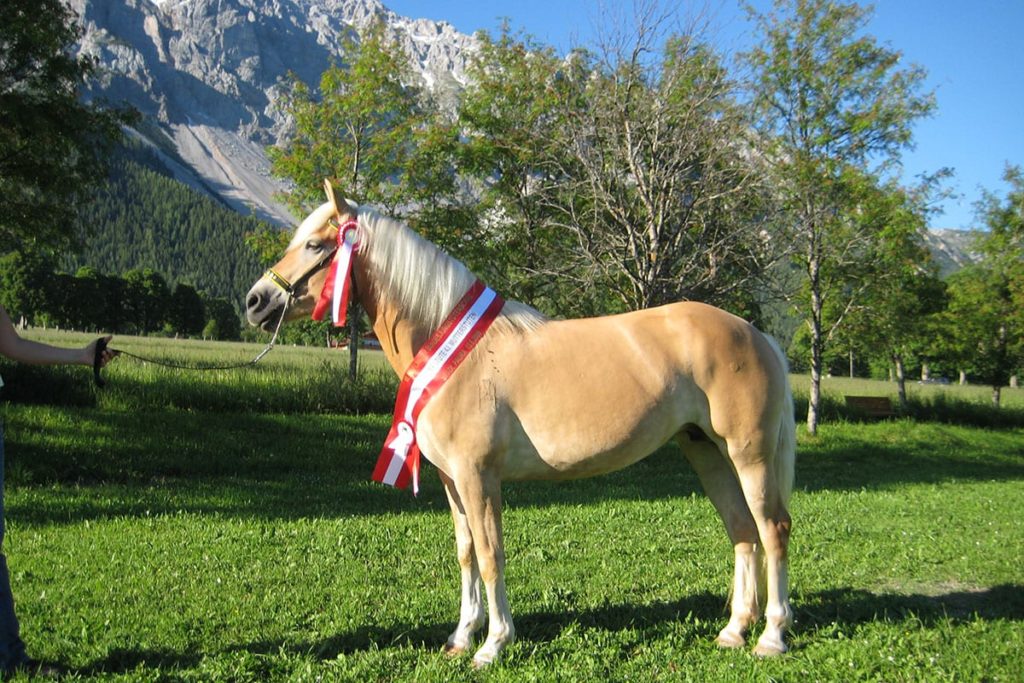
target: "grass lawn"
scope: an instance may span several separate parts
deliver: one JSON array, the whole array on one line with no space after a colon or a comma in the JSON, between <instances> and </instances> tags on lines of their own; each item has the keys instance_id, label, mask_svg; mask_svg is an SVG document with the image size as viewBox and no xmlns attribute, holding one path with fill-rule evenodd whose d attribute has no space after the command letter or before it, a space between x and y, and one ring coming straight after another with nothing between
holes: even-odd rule
<instances>
[{"instance_id":1,"label":"grass lawn","mask_svg":"<svg viewBox=\"0 0 1024 683\"><path fill-rule=\"evenodd\" d=\"M342 391L321 376L335 376L332 356L310 360L296 350L295 361L279 357L266 370L183 378L119 360L109 371L110 392L98 396L83 387L88 371L52 369L40 379L68 390L67 400L0 402L6 433L7 554L24 637L34 657L61 662L71 670L68 680L164 681L369 680L464 681L728 680L1015 681L1024 677L1024 429L984 429L906 420L824 424L818 437L800 434L790 579L796 616L789 655L761 661L745 651L719 651L712 642L724 622L732 554L721 523L677 449L669 446L633 467L605 477L566 483L508 484L505 489L508 590L519 638L494 667L474 673L467 658L449 659L439 652L457 617L459 579L448 507L433 468L426 467L420 497L370 483L368 477L390 420L377 412L339 414L302 396ZM291 395L302 409L274 408L277 394Z\"/></svg>"}]
</instances>

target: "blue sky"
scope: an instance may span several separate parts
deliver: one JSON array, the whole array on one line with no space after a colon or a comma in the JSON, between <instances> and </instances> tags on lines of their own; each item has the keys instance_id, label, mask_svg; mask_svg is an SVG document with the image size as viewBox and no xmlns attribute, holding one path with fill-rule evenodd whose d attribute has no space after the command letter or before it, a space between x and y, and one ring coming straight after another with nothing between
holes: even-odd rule
<instances>
[{"instance_id":1,"label":"blue sky","mask_svg":"<svg viewBox=\"0 0 1024 683\"><path fill-rule=\"evenodd\" d=\"M867 32L903 53L905 62L923 66L928 73L927 86L936 92L938 108L932 118L919 122L915 130L916 149L904 154L904 178L911 183L916 175L951 166L956 174L946 186L959 196L942 204L943 213L932 217L932 227L966 229L974 225L974 204L984 188L1004 195L1006 187L1001 178L1006 162L1024 166L1024 42L1020 34L1024 24L1024 0L878 0ZM632 0L494 0L478 2L463 0L382 0L387 7L404 16L447 21L462 32L496 31L502 17L507 17L513 26L562 51L594 39L601 6L616 14L630 14ZM706 7L717 44L727 50L744 49L752 39L752 29L736 0L710 0L706 3L677 3L682 13L693 7ZM770 0L754 0L753 4L762 11L770 7Z\"/></svg>"}]
</instances>

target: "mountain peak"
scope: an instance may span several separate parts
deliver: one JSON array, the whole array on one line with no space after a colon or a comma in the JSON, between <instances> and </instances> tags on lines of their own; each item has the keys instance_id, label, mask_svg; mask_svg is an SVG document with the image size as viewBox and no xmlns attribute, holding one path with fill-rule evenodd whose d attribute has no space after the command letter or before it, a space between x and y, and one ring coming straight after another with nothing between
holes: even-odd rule
<instances>
[{"instance_id":1,"label":"mountain peak","mask_svg":"<svg viewBox=\"0 0 1024 683\"><path fill-rule=\"evenodd\" d=\"M103 73L91 95L135 106L148 120L143 132L154 146L187 170L181 179L245 213L250 212L277 223L290 223L294 219L274 198L286 185L272 177L264 148L279 141L291 125L284 113L274 106L280 81L290 72L314 87L333 60L343 60L343 39L378 21L409 57L411 67L426 87L442 91L459 88L466 83L466 69L475 41L445 22L400 17L377 0L68 0L84 27L80 50L99 59Z\"/></svg>"}]
</instances>

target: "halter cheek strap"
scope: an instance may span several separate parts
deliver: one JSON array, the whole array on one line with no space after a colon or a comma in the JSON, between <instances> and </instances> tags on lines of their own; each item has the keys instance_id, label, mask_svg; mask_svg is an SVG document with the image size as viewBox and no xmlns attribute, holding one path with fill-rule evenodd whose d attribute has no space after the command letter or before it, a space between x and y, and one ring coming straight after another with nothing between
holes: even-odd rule
<instances>
[{"instance_id":1,"label":"halter cheek strap","mask_svg":"<svg viewBox=\"0 0 1024 683\"><path fill-rule=\"evenodd\" d=\"M357 224L353 219L342 225L335 225L338 229L338 246L334 247L319 260L313 264L297 278L295 282L291 282L284 276L272 268L265 271L262 277L283 291L290 299L295 296L297 286L302 283L320 269L329 265L333 268L337 258L339 248L343 240L343 234L356 229Z\"/></svg>"}]
</instances>

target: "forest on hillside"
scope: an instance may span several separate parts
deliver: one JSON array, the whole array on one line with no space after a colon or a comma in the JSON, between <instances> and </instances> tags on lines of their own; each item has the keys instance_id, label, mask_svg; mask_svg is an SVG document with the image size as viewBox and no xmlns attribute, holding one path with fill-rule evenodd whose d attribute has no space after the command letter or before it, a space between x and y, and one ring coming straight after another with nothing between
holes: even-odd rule
<instances>
[{"instance_id":1,"label":"forest on hillside","mask_svg":"<svg viewBox=\"0 0 1024 683\"><path fill-rule=\"evenodd\" d=\"M252 216L243 216L172 178L155 151L136 145L128 145L119 150L111 164L111 178L78 211L78 224L84 227L80 252L64 254L62 265L71 274L86 265L106 274L119 275L131 270L151 269L162 274L170 286L185 283L212 297L226 299L241 313L244 294L258 277L262 268L256 254L245 242L246 235L276 229Z\"/></svg>"}]
</instances>

